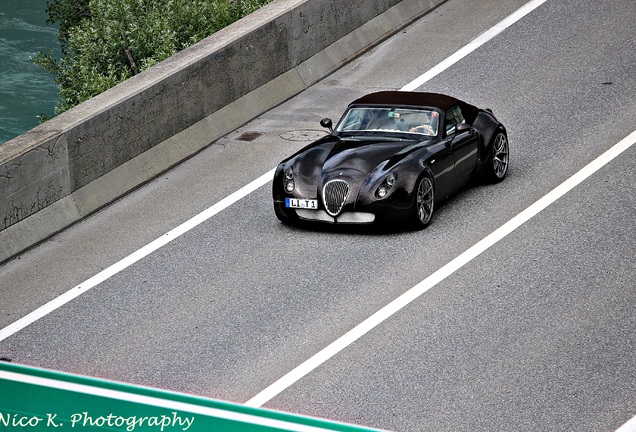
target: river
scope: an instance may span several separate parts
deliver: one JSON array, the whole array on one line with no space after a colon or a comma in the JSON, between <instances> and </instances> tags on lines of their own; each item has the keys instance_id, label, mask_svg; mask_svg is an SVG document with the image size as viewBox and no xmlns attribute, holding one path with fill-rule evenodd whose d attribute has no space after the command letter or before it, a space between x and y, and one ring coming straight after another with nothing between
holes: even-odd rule
<instances>
[{"instance_id":1,"label":"river","mask_svg":"<svg viewBox=\"0 0 636 432\"><path fill-rule=\"evenodd\" d=\"M29 60L39 51L47 52L52 48L59 57L59 47L57 26L46 24L47 17L46 6L47 0L0 0L0 144L26 132L39 124L38 114L52 116L59 97L58 86L53 82L52 75Z\"/></svg>"}]
</instances>

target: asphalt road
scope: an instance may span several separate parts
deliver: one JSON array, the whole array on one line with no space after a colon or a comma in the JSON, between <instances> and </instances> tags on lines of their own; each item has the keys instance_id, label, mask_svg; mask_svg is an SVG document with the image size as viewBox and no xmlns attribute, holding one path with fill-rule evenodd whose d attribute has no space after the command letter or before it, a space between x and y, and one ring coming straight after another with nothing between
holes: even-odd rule
<instances>
[{"instance_id":1,"label":"asphalt road","mask_svg":"<svg viewBox=\"0 0 636 432\"><path fill-rule=\"evenodd\" d=\"M280 225L273 214L270 185L266 185L58 309L0 342L0 356L26 364L244 403L517 215L636 130L636 2L609 0L549 1L418 89L448 93L493 111L508 126L512 162L507 179L497 186L478 185L459 194L437 210L430 228L419 232L300 230ZM636 414L636 149L633 145L579 185L379 325L265 403L265 407L397 431L614 431ZM336 119L349 101L367 92L403 87L526 3L520 0L450 1L308 90L214 143L211 147L118 202L0 268L0 329L102 271L275 167L276 163L322 133L317 121L326 116ZM240 140L245 131L262 134L253 141Z\"/></svg>"}]
</instances>

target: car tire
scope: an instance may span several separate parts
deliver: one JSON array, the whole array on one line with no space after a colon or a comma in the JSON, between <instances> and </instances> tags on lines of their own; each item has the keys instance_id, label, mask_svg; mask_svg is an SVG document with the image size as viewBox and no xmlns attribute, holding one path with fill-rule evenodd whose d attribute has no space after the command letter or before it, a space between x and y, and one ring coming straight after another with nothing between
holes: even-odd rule
<instances>
[{"instance_id":1,"label":"car tire","mask_svg":"<svg viewBox=\"0 0 636 432\"><path fill-rule=\"evenodd\" d=\"M486 180L492 183L497 183L502 181L507 174L509 162L509 145L507 135L499 129L493 138L487 162L485 174Z\"/></svg>"},{"instance_id":2,"label":"car tire","mask_svg":"<svg viewBox=\"0 0 636 432\"><path fill-rule=\"evenodd\" d=\"M435 202L435 190L433 180L428 174L424 174L418 181L413 196L412 222L415 228L420 229L426 228L430 223L433 215Z\"/></svg>"}]
</instances>

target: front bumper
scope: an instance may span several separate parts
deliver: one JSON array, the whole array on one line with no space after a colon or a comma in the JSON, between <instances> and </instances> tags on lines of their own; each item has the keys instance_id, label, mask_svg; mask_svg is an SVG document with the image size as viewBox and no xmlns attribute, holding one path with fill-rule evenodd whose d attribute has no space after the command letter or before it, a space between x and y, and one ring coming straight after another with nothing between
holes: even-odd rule
<instances>
[{"instance_id":1,"label":"front bumper","mask_svg":"<svg viewBox=\"0 0 636 432\"><path fill-rule=\"evenodd\" d=\"M321 210L293 209L299 219L309 221L324 222L336 224L369 224L375 221L376 214L364 212L342 212L336 217L330 216L326 211Z\"/></svg>"},{"instance_id":2,"label":"front bumper","mask_svg":"<svg viewBox=\"0 0 636 432\"><path fill-rule=\"evenodd\" d=\"M285 207L284 201L274 201L275 211L279 219L284 222L293 221L300 221L314 223L363 225L394 223L398 221L407 220L410 214L410 208L402 208L386 205L374 205L369 208L353 209L344 209L338 216L334 217L330 216L324 209L313 210L309 209L297 209Z\"/></svg>"}]
</instances>

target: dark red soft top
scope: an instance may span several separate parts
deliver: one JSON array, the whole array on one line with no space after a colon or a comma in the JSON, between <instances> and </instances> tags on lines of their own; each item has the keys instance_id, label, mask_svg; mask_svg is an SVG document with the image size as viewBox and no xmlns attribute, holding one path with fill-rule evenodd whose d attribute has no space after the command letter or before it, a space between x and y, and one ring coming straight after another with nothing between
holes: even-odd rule
<instances>
[{"instance_id":1,"label":"dark red soft top","mask_svg":"<svg viewBox=\"0 0 636 432\"><path fill-rule=\"evenodd\" d=\"M366 105L397 105L404 106L433 107L438 108L443 111L446 111L453 106L459 105L465 116L471 118L475 118L479 109L476 107L451 96L435 93L418 92L400 91L382 91L368 94L352 102L351 105L355 104Z\"/></svg>"}]
</instances>

